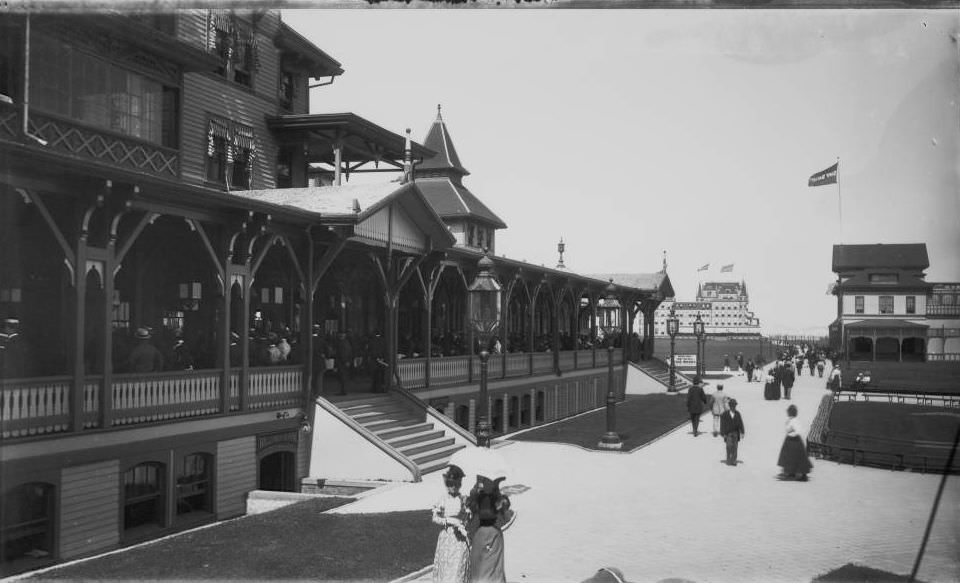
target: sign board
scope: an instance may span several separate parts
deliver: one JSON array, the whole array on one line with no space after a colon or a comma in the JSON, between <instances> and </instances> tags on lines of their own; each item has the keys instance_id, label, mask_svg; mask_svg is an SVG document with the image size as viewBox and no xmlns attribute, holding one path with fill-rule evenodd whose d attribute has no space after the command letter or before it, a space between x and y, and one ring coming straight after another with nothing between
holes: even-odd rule
<instances>
[{"instance_id":1,"label":"sign board","mask_svg":"<svg viewBox=\"0 0 960 583\"><path fill-rule=\"evenodd\" d=\"M696 310L709 311L712 307L711 303L705 302L676 302L672 305L678 310Z\"/></svg>"},{"instance_id":2,"label":"sign board","mask_svg":"<svg viewBox=\"0 0 960 583\"><path fill-rule=\"evenodd\" d=\"M675 366L678 368L695 368L697 364L697 354L675 354Z\"/></svg>"}]
</instances>

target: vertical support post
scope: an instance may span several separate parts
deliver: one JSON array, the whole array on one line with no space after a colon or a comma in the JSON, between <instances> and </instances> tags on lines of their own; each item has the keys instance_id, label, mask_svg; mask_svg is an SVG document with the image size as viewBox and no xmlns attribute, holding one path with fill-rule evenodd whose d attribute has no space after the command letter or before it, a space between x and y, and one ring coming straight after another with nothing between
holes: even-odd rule
<instances>
[{"instance_id":1,"label":"vertical support post","mask_svg":"<svg viewBox=\"0 0 960 583\"><path fill-rule=\"evenodd\" d=\"M488 401L488 360L489 354L486 350L482 350L479 355L480 359L480 385L477 429L476 432L478 445L484 447L489 447L489 437L491 433L491 429L489 420Z\"/></svg>"},{"instance_id":2,"label":"vertical support post","mask_svg":"<svg viewBox=\"0 0 960 583\"><path fill-rule=\"evenodd\" d=\"M319 373L313 368L316 360L314 356L316 348L314 342L313 327L315 319L314 306L314 300L316 289L314 285L315 276L314 274L315 264L313 239L309 227L306 233L306 280L303 284L304 294L304 308L301 314L303 319L300 326L301 336L300 342L304 343L305 349L302 353L305 367L304 389L304 411L309 417L314 409L311 405L314 398L313 390L314 382L314 376Z\"/></svg>"},{"instance_id":3,"label":"vertical support post","mask_svg":"<svg viewBox=\"0 0 960 583\"><path fill-rule=\"evenodd\" d=\"M432 327L432 295L427 288L423 294L424 308L422 314L422 327L425 340L426 357L425 374L425 386L429 387L431 383L432 342L431 325Z\"/></svg>"},{"instance_id":4,"label":"vertical support post","mask_svg":"<svg viewBox=\"0 0 960 583\"><path fill-rule=\"evenodd\" d=\"M113 331L112 321L113 297L115 285L114 270L114 257L112 244L104 260L104 273L103 277L104 295L104 317L101 323L103 334L103 349L102 393L100 401L100 406L102 423L101 427L110 427L112 423L112 405L113 347L112 335Z\"/></svg>"},{"instance_id":5,"label":"vertical support post","mask_svg":"<svg viewBox=\"0 0 960 583\"><path fill-rule=\"evenodd\" d=\"M84 345L86 298L86 242L85 237L81 237L77 244L75 271L74 270L75 284L76 312L74 322L74 337L73 388L71 395L72 430L77 433L83 429L82 418L83 413L85 376L84 365ZM107 387L100 386L101 400L107 392Z\"/></svg>"},{"instance_id":6,"label":"vertical support post","mask_svg":"<svg viewBox=\"0 0 960 583\"><path fill-rule=\"evenodd\" d=\"M241 337L242 367L239 382L240 411L246 411L248 406L250 386L250 342L249 333L250 311L250 298L252 287L252 279L248 269L241 276L242 279L243 301Z\"/></svg>"},{"instance_id":7,"label":"vertical support post","mask_svg":"<svg viewBox=\"0 0 960 583\"><path fill-rule=\"evenodd\" d=\"M676 381L675 358L675 336L671 335L671 342L669 376L669 389L672 393L676 391L675 383Z\"/></svg>"}]
</instances>

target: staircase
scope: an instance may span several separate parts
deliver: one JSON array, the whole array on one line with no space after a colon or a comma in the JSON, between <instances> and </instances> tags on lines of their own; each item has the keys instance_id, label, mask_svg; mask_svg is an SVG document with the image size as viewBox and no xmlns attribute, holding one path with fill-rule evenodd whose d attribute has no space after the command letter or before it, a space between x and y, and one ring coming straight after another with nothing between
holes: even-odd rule
<instances>
[{"instance_id":1,"label":"staircase","mask_svg":"<svg viewBox=\"0 0 960 583\"><path fill-rule=\"evenodd\" d=\"M424 421L425 415L404 403L400 398L386 394L334 402L340 409L358 423L417 465L422 475L445 468L450 457L464 446L455 444L454 437L446 435L446 429L442 427L436 428L433 422Z\"/></svg>"},{"instance_id":2,"label":"staircase","mask_svg":"<svg viewBox=\"0 0 960 583\"><path fill-rule=\"evenodd\" d=\"M660 383L664 385L665 389L669 389L669 366L663 361L656 359L639 360L632 363L635 367ZM675 382L675 386L678 392L688 389L692 384L688 379L677 371Z\"/></svg>"}]
</instances>

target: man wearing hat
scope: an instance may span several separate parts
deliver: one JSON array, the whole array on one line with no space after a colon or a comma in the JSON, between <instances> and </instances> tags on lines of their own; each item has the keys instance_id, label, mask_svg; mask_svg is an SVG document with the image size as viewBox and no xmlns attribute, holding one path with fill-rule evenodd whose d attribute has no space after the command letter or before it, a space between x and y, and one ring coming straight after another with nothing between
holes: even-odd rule
<instances>
[{"instance_id":1,"label":"man wearing hat","mask_svg":"<svg viewBox=\"0 0 960 583\"><path fill-rule=\"evenodd\" d=\"M137 329L135 336L137 344L130 353L128 371L135 373L159 372L163 370L163 357L159 350L150 342L151 333L148 328L142 327Z\"/></svg>"},{"instance_id":2,"label":"man wearing hat","mask_svg":"<svg viewBox=\"0 0 960 583\"><path fill-rule=\"evenodd\" d=\"M733 466L737 466L738 448L738 443L745 435L745 430L741 414L737 410L737 400L731 398L728 402L728 411L721 416L721 433L724 439L726 447L726 464Z\"/></svg>"},{"instance_id":3,"label":"man wearing hat","mask_svg":"<svg viewBox=\"0 0 960 583\"><path fill-rule=\"evenodd\" d=\"M698 376L694 376L693 380L693 384L688 391L686 404L690 415L693 428L693 433L695 437L699 435L698 429L701 416L707 403L707 399L702 387L702 379Z\"/></svg>"}]
</instances>

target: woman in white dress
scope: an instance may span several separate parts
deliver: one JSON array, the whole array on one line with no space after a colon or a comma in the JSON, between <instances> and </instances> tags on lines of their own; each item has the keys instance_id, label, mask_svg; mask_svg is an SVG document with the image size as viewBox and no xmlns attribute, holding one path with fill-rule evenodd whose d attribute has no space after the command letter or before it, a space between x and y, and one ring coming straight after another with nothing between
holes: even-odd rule
<instances>
[{"instance_id":1,"label":"woman in white dress","mask_svg":"<svg viewBox=\"0 0 960 583\"><path fill-rule=\"evenodd\" d=\"M467 579L470 553L466 525L470 514L466 506L464 497L459 494L464 473L458 466L451 465L443 476L446 491L432 508L432 521L442 527L437 543L434 560L433 583L464 583Z\"/></svg>"}]
</instances>

